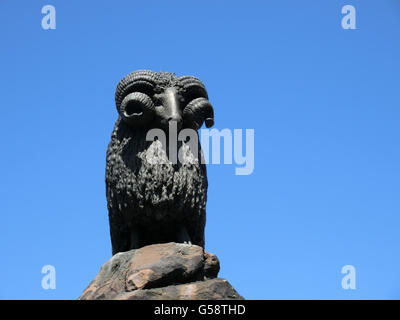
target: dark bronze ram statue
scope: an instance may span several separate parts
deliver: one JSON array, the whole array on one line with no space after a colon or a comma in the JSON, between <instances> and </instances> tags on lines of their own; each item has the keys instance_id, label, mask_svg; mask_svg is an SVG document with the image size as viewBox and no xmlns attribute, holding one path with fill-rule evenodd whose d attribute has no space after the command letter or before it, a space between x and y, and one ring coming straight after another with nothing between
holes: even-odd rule
<instances>
[{"instance_id":1,"label":"dark bronze ram statue","mask_svg":"<svg viewBox=\"0 0 400 320\"><path fill-rule=\"evenodd\" d=\"M146 245L173 241L191 243L204 247L204 232L206 217L207 183L206 165L201 160L201 149L198 143L198 154L183 157L184 160L176 163L169 161L168 156L170 146L163 146L158 139L147 141L147 134L151 129L160 128L167 136L172 123L177 130L190 129L198 130L204 123L208 128L214 125L214 111L209 101L205 87L199 79L189 76L179 77L172 73L142 70L131 73L122 79L116 88L115 101L119 116L115 125L107 151L106 170L106 190L112 247L113 254L138 248ZM176 141L180 147L183 142Z\"/></svg>"}]
</instances>

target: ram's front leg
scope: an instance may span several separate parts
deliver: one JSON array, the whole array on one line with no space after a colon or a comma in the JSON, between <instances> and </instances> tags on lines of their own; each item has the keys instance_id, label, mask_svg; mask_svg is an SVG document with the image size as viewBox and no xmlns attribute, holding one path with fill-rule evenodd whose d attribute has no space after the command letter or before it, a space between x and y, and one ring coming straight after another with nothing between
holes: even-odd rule
<instances>
[{"instance_id":1,"label":"ram's front leg","mask_svg":"<svg viewBox=\"0 0 400 320\"><path fill-rule=\"evenodd\" d=\"M129 231L126 227L123 222L120 218L121 216L120 212L115 210L109 209L109 217L110 233L112 248L112 255L121 252L128 251L130 246L129 237Z\"/></svg>"},{"instance_id":2,"label":"ram's front leg","mask_svg":"<svg viewBox=\"0 0 400 320\"><path fill-rule=\"evenodd\" d=\"M177 229L177 241L180 243L190 244L191 245L192 243L186 227L184 224L180 224Z\"/></svg>"},{"instance_id":3,"label":"ram's front leg","mask_svg":"<svg viewBox=\"0 0 400 320\"><path fill-rule=\"evenodd\" d=\"M140 238L139 229L136 227L132 226L130 229L130 249L139 249L141 245L140 242Z\"/></svg>"}]
</instances>

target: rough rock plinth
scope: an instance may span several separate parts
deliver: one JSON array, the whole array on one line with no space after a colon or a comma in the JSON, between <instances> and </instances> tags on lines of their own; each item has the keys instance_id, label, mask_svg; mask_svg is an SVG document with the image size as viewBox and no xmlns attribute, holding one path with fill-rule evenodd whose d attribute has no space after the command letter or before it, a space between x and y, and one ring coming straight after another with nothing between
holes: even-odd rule
<instances>
[{"instance_id":1,"label":"rough rock plinth","mask_svg":"<svg viewBox=\"0 0 400 320\"><path fill-rule=\"evenodd\" d=\"M127 300L159 299L172 300L198 300L243 299L226 280L217 278L219 270L219 260L215 255L205 252L201 246L176 243L171 242L146 246L138 249L116 254L104 264L96 277L84 291L79 300L100 300L104 299Z\"/></svg>"}]
</instances>

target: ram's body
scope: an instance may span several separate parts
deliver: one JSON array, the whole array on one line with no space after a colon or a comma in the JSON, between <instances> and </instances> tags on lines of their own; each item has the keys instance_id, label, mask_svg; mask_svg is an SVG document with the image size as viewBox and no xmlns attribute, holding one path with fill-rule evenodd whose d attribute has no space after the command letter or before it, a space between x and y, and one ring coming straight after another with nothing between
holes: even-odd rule
<instances>
[{"instance_id":1,"label":"ram's body","mask_svg":"<svg viewBox=\"0 0 400 320\"><path fill-rule=\"evenodd\" d=\"M168 145L166 151L159 140L147 141L146 136L148 129L153 128L163 127L163 119L168 112L169 100L161 99L160 103L165 110L160 112L144 125L132 125L131 121L125 121L126 113L121 113L125 97L139 89L135 88L121 92L120 84L116 93L117 108L120 114L114 128L107 151L106 170L106 189L113 254L143 246L149 244L173 241L178 242L190 242L204 247L204 231L206 216L207 182L206 166L199 161L199 157L192 154L190 149L184 147L184 155L178 163L174 164L168 159ZM182 106L181 118L177 117L173 119L188 127L188 123L184 118L184 110L185 106L189 108L191 99ZM178 77L167 73L171 83L164 82L164 88L176 87ZM146 70L155 80L160 73L151 73ZM200 154L201 150L199 143L198 148ZM144 114L139 111L140 117Z\"/></svg>"}]
</instances>

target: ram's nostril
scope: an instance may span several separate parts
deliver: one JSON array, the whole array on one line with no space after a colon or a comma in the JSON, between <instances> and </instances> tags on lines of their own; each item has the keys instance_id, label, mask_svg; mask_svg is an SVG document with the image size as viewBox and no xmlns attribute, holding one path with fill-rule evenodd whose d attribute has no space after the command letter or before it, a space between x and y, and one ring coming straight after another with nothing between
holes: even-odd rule
<instances>
[{"instance_id":1,"label":"ram's nostril","mask_svg":"<svg viewBox=\"0 0 400 320\"><path fill-rule=\"evenodd\" d=\"M167 121L170 122L174 121L175 122L178 124L182 123L183 120L181 116L179 115L175 115L177 116L171 116L167 118Z\"/></svg>"},{"instance_id":2,"label":"ram's nostril","mask_svg":"<svg viewBox=\"0 0 400 320\"><path fill-rule=\"evenodd\" d=\"M182 127L182 122L183 122L181 117L176 117L172 116L167 119L168 121L168 126L171 127L171 126L176 128L179 131Z\"/></svg>"},{"instance_id":3,"label":"ram's nostril","mask_svg":"<svg viewBox=\"0 0 400 320\"><path fill-rule=\"evenodd\" d=\"M125 112L126 116L140 115L143 113L143 109L141 103L137 101L132 101L128 103L125 108Z\"/></svg>"},{"instance_id":4,"label":"ram's nostril","mask_svg":"<svg viewBox=\"0 0 400 320\"><path fill-rule=\"evenodd\" d=\"M168 120L168 122L173 121L180 122L181 120L181 118L175 117L169 117Z\"/></svg>"}]
</instances>

